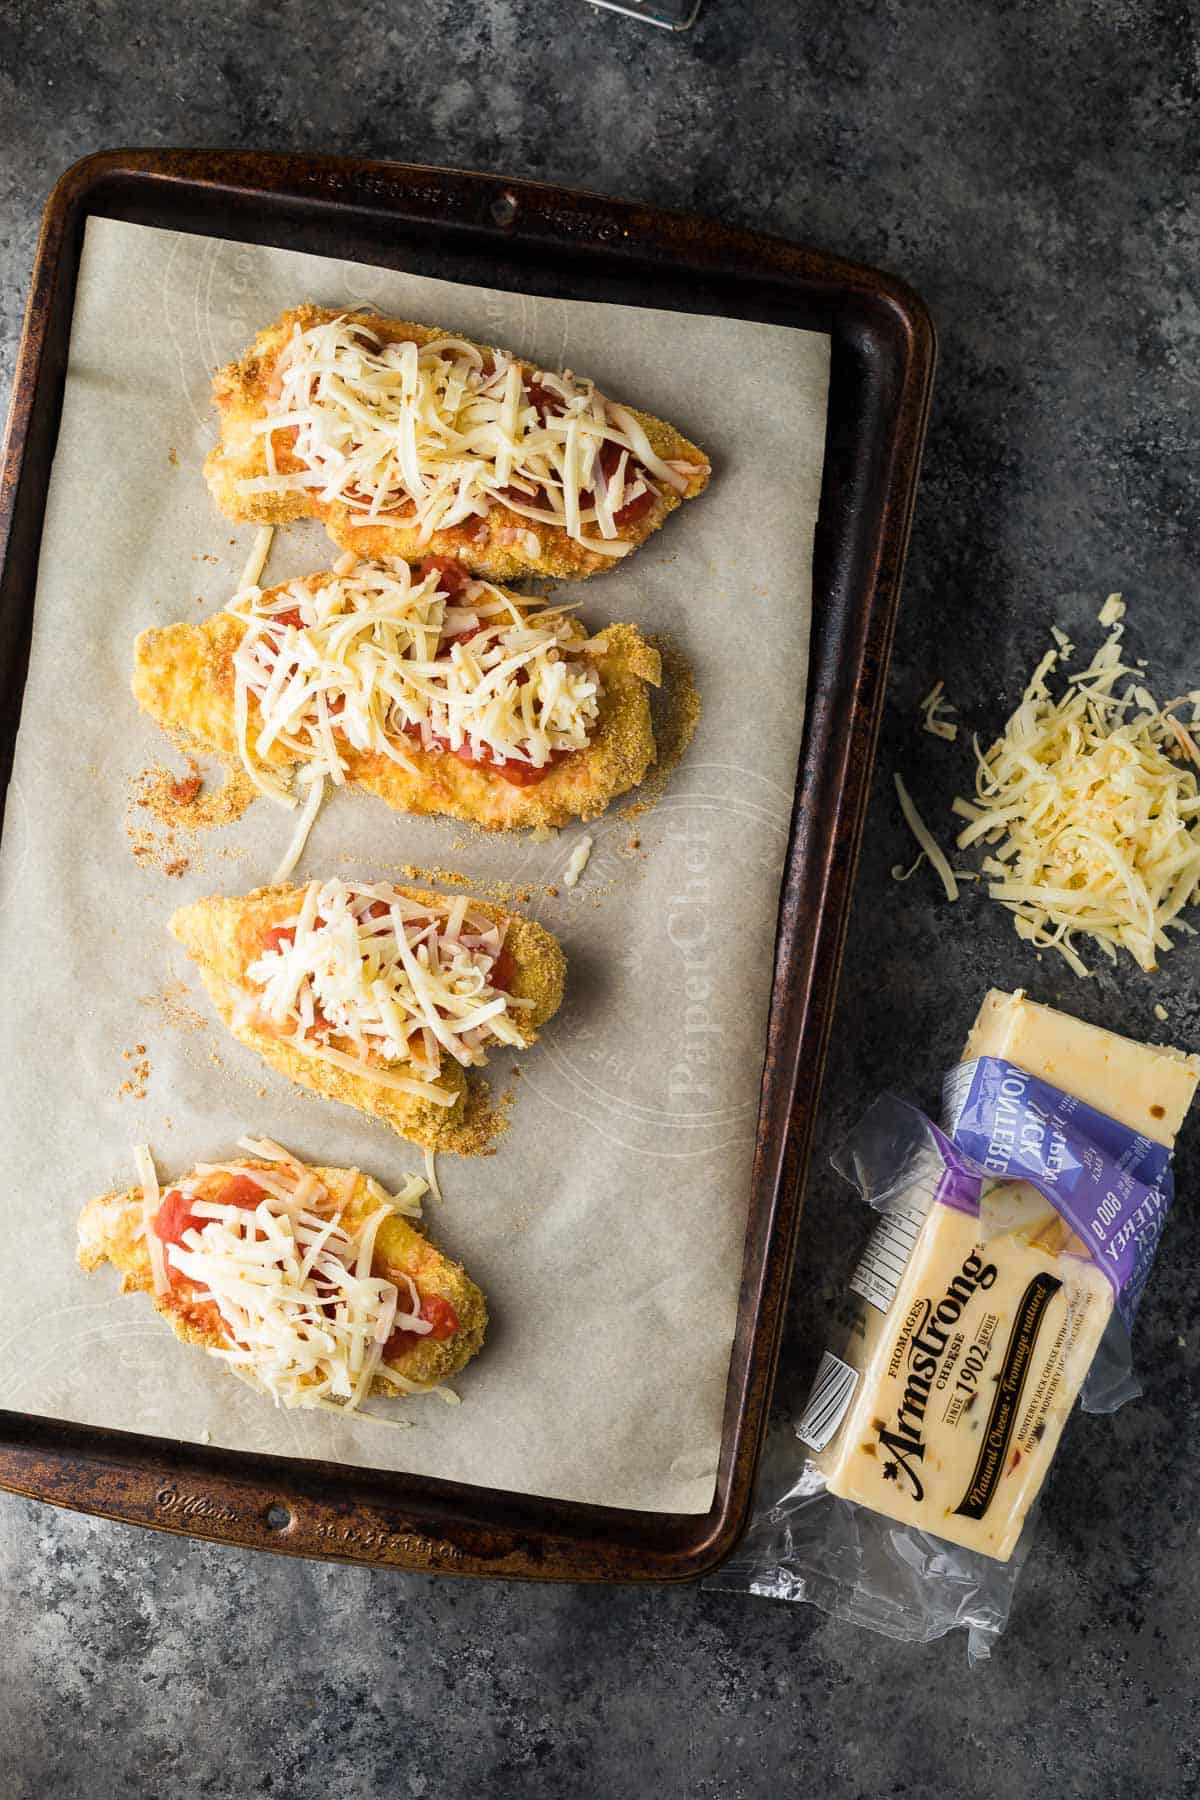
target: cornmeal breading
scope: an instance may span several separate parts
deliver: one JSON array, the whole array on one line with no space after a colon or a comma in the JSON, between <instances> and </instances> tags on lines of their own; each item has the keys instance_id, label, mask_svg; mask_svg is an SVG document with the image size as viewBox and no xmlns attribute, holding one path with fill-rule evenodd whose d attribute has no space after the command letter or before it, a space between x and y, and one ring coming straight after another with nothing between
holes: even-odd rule
<instances>
[{"instance_id":1,"label":"cornmeal breading","mask_svg":"<svg viewBox=\"0 0 1200 1800\"><path fill-rule=\"evenodd\" d=\"M416 1284L422 1296L436 1295L453 1307L459 1326L452 1336L438 1340L429 1335L385 1360L399 1375L422 1387L438 1385L457 1374L482 1347L487 1321L485 1297L460 1266L450 1261L402 1216L393 1213L378 1228L371 1273L387 1278L390 1271L402 1272ZM143 1228L142 1190L134 1188L92 1199L83 1210L78 1223L78 1261L88 1273L108 1261L122 1274L122 1292L153 1291L153 1276ZM156 1308L167 1318L180 1338L208 1349L228 1347L228 1338L219 1330L212 1305L197 1306L184 1288L176 1286L153 1298ZM343 1202L343 1223L354 1230L379 1206L379 1193L358 1170L318 1168L314 1172ZM215 1197L226 1176L192 1177L197 1197ZM250 1174L273 1165L251 1159L238 1159L236 1166ZM370 1391L394 1396L396 1388L377 1376Z\"/></svg>"},{"instance_id":2,"label":"cornmeal breading","mask_svg":"<svg viewBox=\"0 0 1200 1800\"><path fill-rule=\"evenodd\" d=\"M396 556L414 561L430 555L457 557L468 570L498 582L530 576L575 578L613 567L616 559L586 548L562 528L528 518L497 501L482 519L475 517L421 540L416 528L393 523L355 524L357 515L342 502L322 502L315 490L241 493L238 483L268 474L264 433L254 431L255 422L269 416L278 378L276 364L296 325L302 330L344 317L336 311L305 305L287 313L260 333L242 359L219 370L214 381L214 399L220 414L221 440L205 461L206 478L215 501L228 519L275 524L306 516L321 519L335 542L364 556ZM683 498L693 498L705 489L711 472L706 455L668 423L629 407L658 457L691 465ZM414 342L420 347L456 334L362 312L353 316L386 343ZM640 546L679 505L681 496L665 487L646 514L621 529L621 536ZM304 466L291 457L282 432L274 432L277 466L284 471ZM517 360L525 382L534 381L539 372L534 364ZM475 345L482 355L491 356L489 346Z\"/></svg>"},{"instance_id":3,"label":"cornmeal breading","mask_svg":"<svg viewBox=\"0 0 1200 1800\"><path fill-rule=\"evenodd\" d=\"M385 1087L351 1070L330 1064L246 1018L249 965L262 955L267 932L299 912L305 889L275 885L238 897L210 897L179 909L170 920L170 930L194 960L221 1020L235 1037L293 1082L383 1121L404 1138L429 1148L478 1155L485 1147L468 1119L469 1086L466 1071L446 1051L441 1053L437 1084L455 1094L451 1106ZM532 1007L514 1014L514 1023L527 1047L561 1004L566 965L559 942L537 922L512 915L502 908L471 898L470 908L497 923L508 922L505 944L514 971L509 992L518 999L533 1001ZM405 886L394 891L414 903L444 914L453 903L444 895Z\"/></svg>"},{"instance_id":4,"label":"cornmeal breading","mask_svg":"<svg viewBox=\"0 0 1200 1800\"><path fill-rule=\"evenodd\" d=\"M496 830L558 825L598 816L612 799L638 785L656 758L647 687L661 683L660 655L631 624L613 624L596 637L587 653L603 685L598 718L587 748L569 755L533 786L517 787L488 765L465 762L438 749L426 751L406 740L402 748L415 773L380 753L357 750L341 740L346 783L369 789L397 811L446 815ZM234 655L246 631L241 619L222 611L197 624L183 623L142 631L135 643L132 689L139 706L166 729L183 734L190 746L234 760L239 754L234 705ZM299 585L315 587L334 578L323 573L264 591L265 601ZM278 771L294 765L288 751L276 742L265 759ZM251 743L261 725L257 702L250 694L248 706Z\"/></svg>"}]
</instances>

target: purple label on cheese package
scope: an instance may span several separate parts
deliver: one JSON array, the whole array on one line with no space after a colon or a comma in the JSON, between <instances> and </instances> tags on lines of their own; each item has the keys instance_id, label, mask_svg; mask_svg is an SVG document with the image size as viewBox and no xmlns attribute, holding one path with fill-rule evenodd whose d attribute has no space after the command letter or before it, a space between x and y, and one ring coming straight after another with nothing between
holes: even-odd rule
<instances>
[{"instance_id":1,"label":"purple label on cheese package","mask_svg":"<svg viewBox=\"0 0 1200 1800\"><path fill-rule=\"evenodd\" d=\"M1127 1325L1131 1322L1174 1195L1169 1150L1003 1059L984 1057L957 1066L946 1078L943 1093L943 1132L935 1133L946 1162L946 1179L937 1197L942 1203L964 1208L970 1177L983 1177L999 1181L1024 1180L1036 1188L1078 1236L1114 1286L1117 1308Z\"/></svg>"}]
</instances>

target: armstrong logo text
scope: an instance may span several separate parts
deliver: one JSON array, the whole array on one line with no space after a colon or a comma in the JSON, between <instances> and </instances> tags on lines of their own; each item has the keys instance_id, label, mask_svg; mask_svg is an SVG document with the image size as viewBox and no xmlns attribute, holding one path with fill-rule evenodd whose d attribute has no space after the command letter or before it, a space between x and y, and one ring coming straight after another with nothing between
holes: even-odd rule
<instances>
[{"instance_id":1,"label":"armstrong logo text","mask_svg":"<svg viewBox=\"0 0 1200 1800\"><path fill-rule=\"evenodd\" d=\"M928 1298L919 1301L910 1316L904 1392L893 1429L877 1427L878 1441L894 1466L896 1479L901 1470L910 1485L913 1498L919 1503L925 1492L917 1467L925 1458L924 1420L939 1362L950 1342L953 1327L977 1289L989 1289L998 1277L995 1265L983 1262L974 1250L964 1261L937 1304Z\"/></svg>"}]
</instances>

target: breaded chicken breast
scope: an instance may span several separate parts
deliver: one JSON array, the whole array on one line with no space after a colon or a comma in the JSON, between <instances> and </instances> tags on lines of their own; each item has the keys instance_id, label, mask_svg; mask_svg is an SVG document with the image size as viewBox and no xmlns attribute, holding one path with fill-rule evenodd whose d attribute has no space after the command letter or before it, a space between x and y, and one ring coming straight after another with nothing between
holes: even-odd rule
<instances>
[{"instance_id":1,"label":"breaded chicken breast","mask_svg":"<svg viewBox=\"0 0 1200 1800\"><path fill-rule=\"evenodd\" d=\"M210 897L179 909L169 929L195 962L219 1016L232 1034L292 1082L386 1122L400 1136L431 1149L478 1155L486 1148L471 1115L469 1077L496 1047L526 1048L561 1005L566 963L558 941L539 924L486 902L384 883L356 884L334 879L295 887L266 887L240 897Z\"/></svg>"},{"instance_id":2,"label":"breaded chicken breast","mask_svg":"<svg viewBox=\"0 0 1200 1800\"><path fill-rule=\"evenodd\" d=\"M262 789L283 791L283 778L298 768L374 792L397 811L443 814L496 830L551 825L598 816L612 799L640 783L656 756L647 687L661 682L660 656L631 625L614 624L592 637L572 614L463 576L456 565L429 563L416 570L394 561L362 563L239 595L227 609L202 622L146 630L136 639L132 685L138 705L195 747L242 761Z\"/></svg>"},{"instance_id":3,"label":"breaded chicken breast","mask_svg":"<svg viewBox=\"0 0 1200 1800\"><path fill-rule=\"evenodd\" d=\"M544 371L505 352L435 329L370 313L345 314L305 304L261 331L241 360L220 369L213 384L222 437L206 461L207 484L224 515L232 520L277 523L305 517L321 519L336 542L367 556L453 556L467 569L500 582L532 575L572 579L612 567L653 533L680 503L701 493L711 476L708 457L670 424L606 399L586 379Z\"/></svg>"},{"instance_id":4,"label":"breaded chicken breast","mask_svg":"<svg viewBox=\"0 0 1200 1800\"><path fill-rule=\"evenodd\" d=\"M147 1291L180 1338L224 1356L279 1404L302 1405L433 1388L457 1374L482 1346L487 1320L485 1297L459 1266L442 1255L399 1209L408 1197L390 1195L357 1169L310 1168L270 1143L271 1157L253 1156L204 1167L161 1191L155 1182L98 1197L84 1208L78 1223L78 1261L89 1273L107 1260L122 1274L122 1292ZM365 1283L357 1272L365 1244L370 1257ZM274 1279L264 1288L264 1266Z\"/></svg>"}]
</instances>

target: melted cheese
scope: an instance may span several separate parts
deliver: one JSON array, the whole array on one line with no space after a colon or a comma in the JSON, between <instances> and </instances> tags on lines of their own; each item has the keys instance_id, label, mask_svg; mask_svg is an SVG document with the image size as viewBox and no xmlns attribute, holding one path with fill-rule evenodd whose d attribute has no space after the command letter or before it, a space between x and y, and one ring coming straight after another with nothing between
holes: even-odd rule
<instances>
[{"instance_id":1,"label":"melted cheese","mask_svg":"<svg viewBox=\"0 0 1200 1800\"><path fill-rule=\"evenodd\" d=\"M1122 655L1122 628L1118 622L1088 668L1073 678L1062 697L1055 700L1046 684L1061 655L1052 650L1042 659L1003 734L985 755L977 750L976 798L955 800L955 813L969 821L956 840L961 848L986 843L990 852L982 864L991 895L1012 911L1017 933L1031 942L1057 950L1079 976L1090 973L1074 945L1084 935L1115 963L1122 948L1147 972L1172 942L1167 928L1193 930L1178 916L1200 891L1200 752L1187 729L1174 715L1182 700L1160 708ZM1113 618L1112 596L1104 611Z\"/></svg>"},{"instance_id":2,"label":"melted cheese","mask_svg":"<svg viewBox=\"0 0 1200 1800\"><path fill-rule=\"evenodd\" d=\"M491 977L507 928L473 911L464 896L435 910L411 900L388 884L365 885L334 880L307 885L297 912L275 923L295 934L257 958L248 968L244 1016L306 1052L360 1075L364 1079L450 1107L457 1096L438 1082L443 1052L465 1067L485 1064L490 1044L521 1045L525 1040L514 1015L534 1004L492 986Z\"/></svg>"},{"instance_id":3,"label":"melted cheese","mask_svg":"<svg viewBox=\"0 0 1200 1800\"><path fill-rule=\"evenodd\" d=\"M525 607L485 582L469 582L453 603L441 589L437 570L423 577L398 561L362 562L263 593L255 586L238 593L225 609L246 627L234 657L236 725L242 762L258 789L291 806L296 798L267 768L267 757L278 751L303 765L306 779L345 783L347 749L384 756L411 771L415 768L405 747L467 752L479 760L544 768L553 756L585 750L597 722L602 689L583 629L560 607ZM294 867L321 799L315 784L278 880Z\"/></svg>"},{"instance_id":4,"label":"melted cheese","mask_svg":"<svg viewBox=\"0 0 1200 1800\"><path fill-rule=\"evenodd\" d=\"M464 340L446 336L421 346L411 341L383 343L363 320L345 316L301 330L297 323L274 368L278 397L254 429L263 437L268 473L238 482L241 493L311 491L325 504L341 503L363 525L394 518L416 527L419 543L428 543L434 533L484 519L495 504L533 523L559 529L591 551L619 558L633 547L620 533L615 515L647 491L686 490L686 474L656 454L634 414L605 400L592 383L566 374L537 373L538 397L531 396L520 363L500 349L485 353ZM302 466L285 471L278 467L275 433L289 434L289 456ZM599 454L606 441L622 453L613 474L604 476Z\"/></svg>"}]
</instances>

